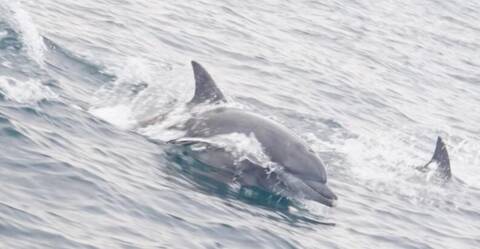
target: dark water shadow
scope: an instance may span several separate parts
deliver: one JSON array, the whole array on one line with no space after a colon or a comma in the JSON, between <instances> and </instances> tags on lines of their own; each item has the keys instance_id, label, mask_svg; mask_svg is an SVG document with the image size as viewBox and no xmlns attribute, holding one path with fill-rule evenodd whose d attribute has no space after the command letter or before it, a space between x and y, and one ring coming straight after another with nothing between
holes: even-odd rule
<instances>
[{"instance_id":1,"label":"dark water shadow","mask_svg":"<svg viewBox=\"0 0 480 249\"><path fill-rule=\"evenodd\" d=\"M299 226L303 223L316 225L335 226L335 222L321 221L325 217L320 217L309 212L299 200L291 199L255 186L235 186L233 178L235 176L225 177L232 173L203 163L190 156L189 152L190 148L187 146L170 145L165 147L167 160L172 163L168 166L174 172L179 173L197 188L201 191L227 199L238 200L263 209L268 210L277 214L285 221L294 226ZM290 212L292 209L297 210L301 211L297 213Z\"/></svg>"}]
</instances>

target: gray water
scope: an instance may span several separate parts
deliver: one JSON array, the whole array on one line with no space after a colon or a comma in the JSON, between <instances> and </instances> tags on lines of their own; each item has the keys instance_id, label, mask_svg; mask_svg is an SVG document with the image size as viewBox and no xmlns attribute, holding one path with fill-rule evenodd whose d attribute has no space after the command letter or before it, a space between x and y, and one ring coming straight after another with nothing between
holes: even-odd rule
<instances>
[{"instance_id":1,"label":"gray water","mask_svg":"<svg viewBox=\"0 0 480 249\"><path fill-rule=\"evenodd\" d=\"M0 248L480 248L480 43L480 3L473 0L433 1L306 1L259 1L35 0L0 0ZM339 197L338 207L331 208L305 201L287 210L256 201L247 200L218 188L213 188L184 171L180 162L169 157L169 147L161 142L179 135L166 128L186 117L183 105L193 95L193 77L189 63L194 58L208 69L233 106L261 114L283 124L307 141L326 163L329 184ZM430 160L437 135L443 137L449 150L454 181L442 185L414 168ZM139 128L140 121L167 113L165 121L146 128ZM254 152L247 140L242 149Z\"/></svg>"}]
</instances>

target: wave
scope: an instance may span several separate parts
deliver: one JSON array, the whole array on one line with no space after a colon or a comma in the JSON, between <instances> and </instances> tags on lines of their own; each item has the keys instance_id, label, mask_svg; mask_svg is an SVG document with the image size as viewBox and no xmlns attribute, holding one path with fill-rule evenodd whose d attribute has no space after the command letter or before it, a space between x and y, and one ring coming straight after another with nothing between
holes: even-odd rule
<instances>
[{"instance_id":1,"label":"wave","mask_svg":"<svg viewBox=\"0 0 480 249\"><path fill-rule=\"evenodd\" d=\"M0 2L0 11L5 14L6 21L20 36L23 41L24 47L27 53L38 65L43 66L44 64L45 52L47 49L42 37L28 12L23 9L21 3L17 1L10 1L6 2Z\"/></svg>"},{"instance_id":2,"label":"wave","mask_svg":"<svg viewBox=\"0 0 480 249\"><path fill-rule=\"evenodd\" d=\"M42 100L53 100L58 99L58 95L49 87L44 85L39 81L34 79L30 79L23 81L17 80L13 78L2 76L4 77L0 77L0 94L4 96L7 99L19 103L28 104L32 104Z\"/></svg>"}]
</instances>

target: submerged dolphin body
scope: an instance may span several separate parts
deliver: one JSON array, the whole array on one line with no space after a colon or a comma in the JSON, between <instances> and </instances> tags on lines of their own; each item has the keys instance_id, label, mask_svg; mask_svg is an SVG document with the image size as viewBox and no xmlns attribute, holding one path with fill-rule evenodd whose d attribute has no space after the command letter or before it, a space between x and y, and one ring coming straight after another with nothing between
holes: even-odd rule
<instances>
[{"instance_id":1,"label":"submerged dolphin body","mask_svg":"<svg viewBox=\"0 0 480 249\"><path fill-rule=\"evenodd\" d=\"M450 161L446 146L441 137L438 137L437 140L435 149L432 158L428 163L423 166L417 167L417 169L423 172L434 170L435 176L444 181L451 180L452 176L450 165Z\"/></svg>"},{"instance_id":2,"label":"submerged dolphin body","mask_svg":"<svg viewBox=\"0 0 480 249\"><path fill-rule=\"evenodd\" d=\"M186 136L169 142L189 146L196 146L202 148L191 150L191 155L197 160L216 169L215 172L211 172L211 177L223 181L234 181L243 186L257 188L287 197L298 197L316 201L328 206L334 206L337 196L327 187L327 176L324 165L318 156L300 139L294 135L285 127L259 115L239 109L226 107L219 107L195 114L184 124L183 128L186 132ZM201 104L211 104L226 102L223 94L219 89L207 71L198 62L192 61L196 87L194 96L187 106L191 107ZM229 149L213 144L210 139L219 136L226 136L234 134L256 139L270 163L265 164L253 158L237 155Z\"/></svg>"}]
</instances>

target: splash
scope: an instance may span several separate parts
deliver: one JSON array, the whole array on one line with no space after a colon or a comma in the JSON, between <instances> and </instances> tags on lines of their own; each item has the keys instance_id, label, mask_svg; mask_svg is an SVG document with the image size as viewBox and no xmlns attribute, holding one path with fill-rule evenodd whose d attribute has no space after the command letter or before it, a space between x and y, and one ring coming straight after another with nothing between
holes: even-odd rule
<instances>
[{"instance_id":1,"label":"splash","mask_svg":"<svg viewBox=\"0 0 480 249\"><path fill-rule=\"evenodd\" d=\"M151 73L153 70L152 66L146 61L139 58L129 58L123 67L112 74L116 75L116 80L110 83L104 85L93 95L93 105L99 106L101 105L106 106L110 105L125 104L136 100L136 94L140 93L140 91L147 87L150 82L153 82L153 76Z\"/></svg>"},{"instance_id":2,"label":"splash","mask_svg":"<svg viewBox=\"0 0 480 249\"><path fill-rule=\"evenodd\" d=\"M466 138L466 137L455 138L447 138L445 142L449 148L449 154L451 162L452 172L454 176L459 178L464 181L470 186L480 188L480 146L477 139Z\"/></svg>"},{"instance_id":3,"label":"splash","mask_svg":"<svg viewBox=\"0 0 480 249\"><path fill-rule=\"evenodd\" d=\"M28 12L24 10L21 4L17 1L10 1L6 2L0 2L0 11L6 15L7 21L14 30L19 34L23 41L24 47L26 51L30 58L34 60L37 64L43 67L44 63L44 55L46 50L46 46L31 17Z\"/></svg>"},{"instance_id":4,"label":"splash","mask_svg":"<svg viewBox=\"0 0 480 249\"><path fill-rule=\"evenodd\" d=\"M275 165L271 160L268 155L265 154L264 149L262 145L257 139L253 133L247 135L242 133L230 133L226 134L218 135L207 138L198 139L198 140L223 149L231 154L236 160L238 162L245 160L251 161L265 168L274 169ZM192 138L185 138L190 140Z\"/></svg>"},{"instance_id":5,"label":"splash","mask_svg":"<svg viewBox=\"0 0 480 249\"><path fill-rule=\"evenodd\" d=\"M15 80L15 79L7 77L0 77L0 93L6 97L4 98L20 103L31 104L43 100L54 100L58 98L58 95L53 92L49 87L45 86L38 80L31 79L24 81Z\"/></svg>"},{"instance_id":6,"label":"splash","mask_svg":"<svg viewBox=\"0 0 480 249\"><path fill-rule=\"evenodd\" d=\"M160 115L172 112L173 109L178 109L176 105L180 95L175 87L170 84L172 80L168 78L167 72L171 68L167 65L157 65L140 58L129 58L123 67L113 72L117 76L116 80L103 86L93 95L91 111L89 112L113 124L125 129L132 129L137 128L137 125L143 121ZM112 115L115 113L120 116Z\"/></svg>"},{"instance_id":7,"label":"splash","mask_svg":"<svg viewBox=\"0 0 480 249\"><path fill-rule=\"evenodd\" d=\"M132 117L132 111L130 107L126 105L115 105L117 106L106 107L94 109L90 110L90 113L104 120L106 120L112 124L122 129L130 129L136 125L136 121Z\"/></svg>"}]
</instances>

